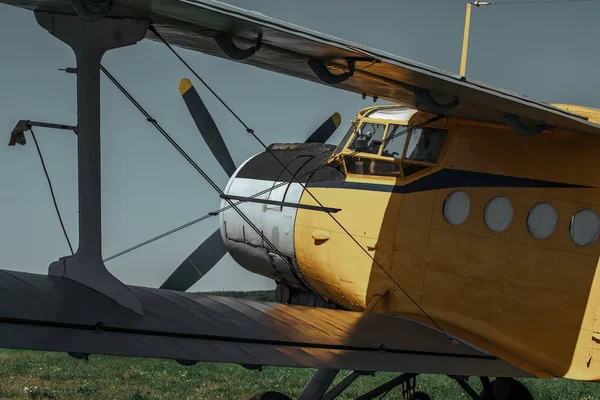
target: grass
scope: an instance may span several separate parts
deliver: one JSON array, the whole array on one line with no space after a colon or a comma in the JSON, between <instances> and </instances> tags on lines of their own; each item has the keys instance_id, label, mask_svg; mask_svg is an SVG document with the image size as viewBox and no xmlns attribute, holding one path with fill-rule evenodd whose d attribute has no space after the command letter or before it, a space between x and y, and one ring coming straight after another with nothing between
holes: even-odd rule
<instances>
[{"instance_id":1,"label":"grass","mask_svg":"<svg viewBox=\"0 0 600 400\"><path fill-rule=\"evenodd\" d=\"M116 357L92 356L89 361L76 360L63 353L53 353L9 350L1 350L0 355L0 398L19 399L109 399L138 400L161 399L250 399L254 394L268 390L280 391L296 398L310 379L315 370L286 368L265 368L262 372L247 370L238 365L206 363L186 368L173 361ZM537 400L585 400L600 399L598 384L556 379L535 380L527 378L524 383L529 387ZM433 399L469 399L456 383L448 377L423 375L417 379L417 389L427 391ZM381 373L373 377L361 377L340 398L351 399L392 378L393 374ZM398 389L389 394L387 399L403 398ZM471 382L476 391L480 391L479 381L472 377Z\"/></svg>"},{"instance_id":2,"label":"grass","mask_svg":"<svg viewBox=\"0 0 600 400\"><path fill-rule=\"evenodd\" d=\"M174 361L150 359L98 356L91 356L88 362L74 359L64 353L0 350L0 398L17 399L90 399L140 400L161 399L240 399L247 400L257 393L269 390L280 391L295 399L313 375L314 370L270 367L261 371L251 371L237 365L210 363L202 363L192 367L184 367ZM532 392L536 400L600 400L600 388L597 384L557 379L547 379L541 380L527 379L523 381ZM422 375L417 380L417 389L427 392L433 399L448 400L469 398L452 379L444 376ZM359 377L339 399L353 399L397 375L380 373L373 377ZM266 301L273 300L273 292L262 291L253 293L233 292L219 292L215 294L249 298ZM401 392L396 388L385 399L402 399ZM473 377L470 381L477 393L482 389L478 380ZM342 379L345 373L339 374L336 382Z\"/></svg>"}]
</instances>

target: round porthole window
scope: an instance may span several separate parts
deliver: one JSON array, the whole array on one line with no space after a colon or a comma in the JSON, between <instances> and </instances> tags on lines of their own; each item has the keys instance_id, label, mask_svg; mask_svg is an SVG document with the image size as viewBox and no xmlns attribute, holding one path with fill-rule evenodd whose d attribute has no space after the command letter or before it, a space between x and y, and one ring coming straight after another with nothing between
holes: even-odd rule
<instances>
[{"instance_id":1,"label":"round porthole window","mask_svg":"<svg viewBox=\"0 0 600 400\"><path fill-rule=\"evenodd\" d=\"M455 191L448 195L443 205L443 218L450 224L456 226L462 224L467 218L470 212L470 197L463 191Z\"/></svg>"},{"instance_id":2,"label":"round porthole window","mask_svg":"<svg viewBox=\"0 0 600 400\"><path fill-rule=\"evenodd\" d=\"M495 197L489 201L484 210L484 221L487 228L494 232L501 232L508 228L513 218L513 208L509 200L504 197Z\"/></svg>"},{"instance_id":3,"label":"round porthole window","mask_svg":"<svg viewBox=\"0 0 600 400\"><path fill-rule=\"evenodd\" d=\"M600 218L596 212L590 209L583 209L574 214L571 220L569 229L571 238L575 244L584 247L589 246L597 240L600 234Z\"/></svg>"},{"instance_id":4,"label":"round porthole window","mask_svg":"<svg viewBox=\"0 0 600 400\"><path fill-rule=\"evenodd\" d=\"M548 203L539 203L530 210L527 220L527 228L530 234L536 239L545 239L551 236L554 232L558 223L558 216L554 207Z\"/></svg>"}]
</instances>

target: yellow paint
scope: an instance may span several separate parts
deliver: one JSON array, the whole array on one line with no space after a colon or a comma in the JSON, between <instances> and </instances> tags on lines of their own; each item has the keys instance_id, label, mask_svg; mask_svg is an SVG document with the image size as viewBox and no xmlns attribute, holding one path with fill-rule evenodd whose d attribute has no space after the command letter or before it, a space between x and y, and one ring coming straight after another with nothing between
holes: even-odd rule
<instances>
[{"instance_id":1,"label":"yellow paint","mask_svg":"<svg viewBox=\"0 0 600 400\"><path fill-rule=\"evenodd\" d=\"M463 43L461 58L460 73L461 76L466 76L466 68L468 49L468 42L469 38L470 24L472 5L469 3L467 3L466 8L466 12L464 28Z\"/></svg>"},{"instance_id":2,"label":"yellow paint","mask_svg":"<svg viewBox=\"0 0 600 400\"><path fill-rule=\"evenodd\" d=\"M577 246L569 238L570 217L580 209L590 208L600 213L600 174L596 173L600 152L600 138L556 130L544 132L533 138L520 137L505 126L447 117L432 126L448 128L448 135L437 163L409 177L347 174L346 184L365 183L392 186L404 186L444 168L493 174L586 186L591 188L521 187L467 187L410 192L405 194L361 189L313 187L308 190L323 204L342 209L333 216L353 235L349 237L328 214L299 209L295 227L296 253L301 271L312 286L327 298L349 309L362 311L370 305L374 312L391 312L431 324L407 296L393 282L390 276L448 332L540 377L562 376L582 380L600 380L600 275L598 271L600 240L588 247ZM527 216L532 207L541 202L552 203L558 214L558 225L553 235L544 240L534 239L527 231ZM497 233L486 228L483 215L486 204L496 196L508 197L513 207L513 220L505 231ZM469 218L459 226L450 226L441 214L444 201L453 190L465 190L471 201ZM381 155L361 153L352 157L401 163ZM332 160L339 162L353 152L347 148L351 138ZM431 118L428 114L418 113L411 117L411 124ZM371 121L364 110L357 115L357 123ZM304 204L317 204L306 192L300 201ZM589 111L587 118L598 116ZM570 112L584 112L575 107Z\"/></svg>"},{"instance_id":3,"label":"yellow paint","mask_svg":"<svg viewBox=\"0 0 600 400\"><path fill-rule=\"evenodd\" d=\"M186 78L184 78L180 81L179 85L179 89L180 93L182 96L189 91L192 87L193 86L190 80Z\"/></svg>"},{"instance_id":4,"label":"yellow paint","mask_svg":"<svg viewBox=\"0 0 600 400\"><path fill-rule=\"evenodd\" d=\"M466 8L464 28L463 39L463 43L461 56L460 73L462 77L466 77L466 71L468 51L470 28L471 18L472 6L478 7L492 5L494 2L486 2L479 0L475 0L466 4Z\"/></svg>"},{"instance_id":5,"label":"yellow paint","mask_svg":"<svg viewBox=\"0 0 600 400\"><path fill-rule=\"evenodd\" d=\"M340 126L341 122L341 115L337 112L332 115L332 119L336 128Z\"/></svg>"},{"instance_id":6,"label":"yellow paint","mask_svg":"<svg viewBox=\"0 0 600 400\"><path fill-rule=\"evenodd\" d=\"M600 110L592 108L582 106L566 104L551 104L554 106L576 115L580 116L588 120L593 123L600 124Z\"/></svg>"}]
</instances>

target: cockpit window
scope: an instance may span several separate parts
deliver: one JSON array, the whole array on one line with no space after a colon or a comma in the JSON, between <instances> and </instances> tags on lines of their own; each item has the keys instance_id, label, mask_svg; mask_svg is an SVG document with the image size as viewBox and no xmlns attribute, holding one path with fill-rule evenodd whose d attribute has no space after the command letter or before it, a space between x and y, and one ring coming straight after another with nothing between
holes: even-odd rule
<instances>
[{"instance_id":1,"label":"cockpit window","mask_svg":"<svg viewBox=\"0 0 600 400\"><path fill-rule=\"evenodd\" d=\"M341 151L345 148L346 144L356 129L356 122L353 121L349 129L338 146L335 151L335 153L337 153Z\"/></svg>"},{"instance_id":2,"label":"cockpit window","mask_svg":"<svg viewBox=\"0 0 600 400\"><path fill-rule=\"evenodd\" d=\"M407 160L424 162L429 163L436 163L441 152L446 136L446 131L441 129L417 128L412 131L405 158Z\"/></svg>"},{"instance_id":3,"label":"cockpit window","mask_svg":"<svg viewBox=\"0 0 600 400\"><path fill-rule=\"evenodd\" d=\"M400 125L390 124L388 128L388 133L387 133L382 154L382 156L386 157L401 158L403 153L407 138L408 134L408 130L406 126Z\"/></svg>"},{"instance_id":4,"label":"cockpit window","mask_svg":"<svg viewBox=\"0 0 600 400\"><path fill-rule=\"evenodd\" d=\"M376 160L360 157L346 157L346 168L349 173L365 175L373 175L394 176L401 177L400 165L398 163L380 160Z\"/></svg>"},{"instance_id":5,"label":"cockpit window","mask_svg":"<svg viewBox=\"0 0 600 400\"><path fill-rule=\"evenodd\" d=\"M384 123L371 121L364 117L356 130L352 126L335 153L340 153L341 157L335 157L334 161L349 174L389 176L400 178L407 177L430 169L436 166L446 140L447 130L430 128L415 128L405 125L400 121L391 121Z\"/></svg>"},{"instance_id":6,"label":"cockpit window","mask_svg":"<svg viewBox=\"0 0 600 400\"><path fill-rule=\"evenodd\" d=\"M386 126L385 124L381 124L366 122L361 124L358 132L349 148L351 150L361 152L363 153L378 154L383 136Z\"/></svg>"}]
</instances>

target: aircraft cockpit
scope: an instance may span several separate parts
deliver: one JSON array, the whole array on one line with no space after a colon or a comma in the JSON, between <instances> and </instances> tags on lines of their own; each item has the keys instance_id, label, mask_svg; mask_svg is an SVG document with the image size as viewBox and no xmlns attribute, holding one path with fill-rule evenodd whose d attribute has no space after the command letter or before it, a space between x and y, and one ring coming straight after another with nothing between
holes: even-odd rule
<instances>
[{"instance_id":1,"label":"aircraft cockpit","mask_svg":"<svg viewBox=\"0 0 600 400\"><path fill-rule=\"evenodd\" d=\"M412 127L408 124L417 111L409 108L394 106L390 107L374 107L360 112L333 155L341 164L341 166L347 174L389 176L403 178L436 166L447 136L447 129Z\"/></svg>"}]
</instances>

